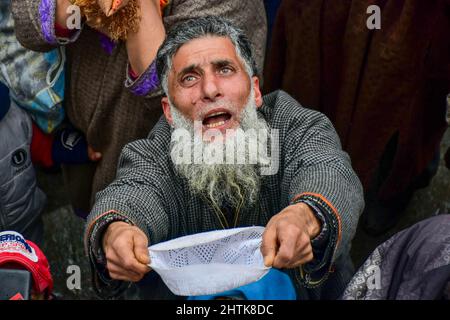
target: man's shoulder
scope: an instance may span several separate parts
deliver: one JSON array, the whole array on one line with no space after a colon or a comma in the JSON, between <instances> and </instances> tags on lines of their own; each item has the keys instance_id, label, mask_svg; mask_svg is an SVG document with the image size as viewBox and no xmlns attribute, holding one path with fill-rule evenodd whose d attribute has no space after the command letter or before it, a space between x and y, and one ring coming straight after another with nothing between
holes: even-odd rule
<instances>
[{"instance_id":1,"label":"man's shoulder","mask_svg":"<svg viewBox=\"0 0 450 320\"><path fill-rule=\"evenodd\" d=\"M267 105L273 105L284 102L289 102L299 104L291 95L283 90L279 89L267 94L263 96L264 102Z\"/></svg>"},{"instance_id":2,"label":"man's shoulder","mask_svg":"<svg viewBox=\"0 0 450 320\"><path fill-rule=\"evenodd\" d=\"M142 139L136 140L127 144L123 149L122 154L133 153L135 157L139 157L145 159L154 163L160 163L168 161L169 151L171 135L170 131L170 127L164 117L161 117L159 121L155 125L147 137Z\"/></svg>"},{"instance_id":3,"label":"man's shoulder","mask_svg":"<svg viewBox=\"0 0 450 320\"><path fill-rule=\"evenodd\" d=\"M264 103L260 110L272 128L278 128L280 129L290 127L290 126L305 127L309 126L313 123L317 123L317 121L329 121L325 115L318 111L304 107L295 99L285 91L281 90L277 90L264 96L263 99Z\"/></svg>"}]
</instances>

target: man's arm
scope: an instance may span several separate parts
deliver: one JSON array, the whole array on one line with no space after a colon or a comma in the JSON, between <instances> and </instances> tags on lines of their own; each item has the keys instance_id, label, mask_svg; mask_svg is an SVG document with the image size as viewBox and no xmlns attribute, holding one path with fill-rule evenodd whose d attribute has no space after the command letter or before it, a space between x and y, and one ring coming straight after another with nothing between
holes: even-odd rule
<instances>
[{"instance_id":1,"label":"man's arm","mask_svg":"<svg viewBox=\"0 0 450 320\"><path fill-rule=\"evenodd\" d=\"M67 0L11 0L11 6L15 23L15 27L16 37L23 46L31 50L45 52L52 50L57 46L66 44L76 40L81 30L73 30L69 38L59 38L57 34L55 26L56 24L63 28L67 28L67 19L73 12L67 13L67 9L72 4Z\"/></svg>"},{"instance_id":2,"label":"man's arm","mask_svg":"<svg viewBox=\"0 0 450 320\"><path fill-rule=\"evenodd\" d=\"M349 157L341 148L339 138L331 122L323 114L312 112L308 130L304 132L294 127L288 134L286 148L291 150L286 159L289 164L286 169L285 177L290 180L289 187L289 195L291 203L296 203L300 202L309 203L318 208L325 218L325 222L329 230L328 241L318 251L314 261L298 269L299 275L304 281L312 286L320 284L327 276L332 267L332 263L343 253L348 254L349 249L356 230L358 220L364 206L364 199L362 185L352 168Z\"/></svg>"},{"instance_id":3,"label":"man's arm","mask_svg":"<svg viewBox=\"0 0 450 320\"><path fill-rule=\"evenodd\" d=\"M324 239L314 247L314 241L311 237L313 247L314 260L296 269L297 275L303 281L306 286L312 287L320 284L326 279L333 262L343 253L348 253L351 241L355 233L359 216L364 208L363 191L360 181L352 169L349 157L342 149L337 134L328 118L321 113L300 107L297 102L284 93L279 93L279 108L286 110L284 116L279 118L275 122L289 121L288 130L283 133L284 139L281 143L282 147L283 167L281 183L283 195L287 195L288 199L287 208L298 203L304 203L312 209L317 209L324 218L323 224L328 228ZM283 128L283 124L279 124L279 128Z\"/></svg>"},{"instance_id":4,"label":"man's arm","mask_svg":"<svg viewBox=\"0 0 450 320\"><path fill-rule=\"evenodd\" d=\"M141 255L142 249L138 253L128 250L128 254L124 255L122 244L125 238L134 238L134 234L140 234L139 238L140 248L144 242L157 243L167 239L172 232L176 230L178 223L176 215L169 216L171 202L167 201L166 196L172 194L168 178L157 165L151 154L148 140L139 140L126 146L123 150L119 162L116 180L106 188L97 194L94 206L88 218L85 234L85 246L94 270L96 288L100 291L102 295L108 294L121 284L111 278L126 280L137 280L137 277L126 277L119 269L143 270ZM116 231L117 222L126 223L129 228ZM136 260L140 263L140 267L135 267ZM135 232L130 231L131 226Z\"/></svg>"},{"instance_id":5,"label":"man's arm","mask_svg":"<svg viewBox=\"0 0 450 320\"><path fill-rule=\"evenodd\" d=\"M139 0L140 2L141 19L138 31L134 33L130 33L126 42L127 51L130 64L133 71L140 75L147 69L155 58L158 49L162 43L165 37L165 31L160 11L160 0Z\"/></svg>"},{"instance_id":6,"label":"man's arm","mask_svg":"<svg viewBox=\"0 0 450 320\"><path fill-rule=\"evenodd\" d=\"M157 76L155 60L158 49L162 43L166 35L162 15L162 10L160 0L139 0L140 6L141 18L138 31L129 33L126 44L129 62L127 68L125 86L135 94L141 96L153 97L153 95L160 93L160 83Z\"/></svg>"}]
</instances>

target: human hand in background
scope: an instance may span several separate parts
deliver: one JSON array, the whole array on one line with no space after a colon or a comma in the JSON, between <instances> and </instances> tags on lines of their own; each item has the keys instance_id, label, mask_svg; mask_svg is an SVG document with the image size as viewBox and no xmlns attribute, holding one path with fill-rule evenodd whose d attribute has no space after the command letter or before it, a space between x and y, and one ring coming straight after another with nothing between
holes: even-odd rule
<instances>
[{"instance_id":1,"label":"human hand in background","mask_svg":"<svg viewBox=\"0 0 450 320\"><path fill-rule=\"evenodd\" d=\"M94 162L99 161L101 159L102 155L101 153L96 151L89 145L88 145L87 149L89 161L90 160Z\"/></svg>"},{"instance_id":2,"label":"human hand in background","mask_svg":"<svg viewBox=\"0 0 450 320\"><path fill-rule=\"evenodd\" d=\"M91 161L97 162L102 158L102 154L89 146L84 135L82 133L71 126L58 130L51 134L46 134L34 123L32 123L32 139L30 147L32 162L45 168L50 169L58 167L62 164L82 164Z\"/></svg>"},{"instance_id":3,"label":"human hand in background","mask_svg":"<svg viewBox=\"0 0 450 320\"><path fill-rule=\"evenodd\" d=\"M112 15L125 6L129 3L129 0L99 0L97 1L100 7L106 16L108 17Z\"/></svg>"},{"instance_id":4,"label":"human hand in background","mask_svg":"<svg viewBox=\"0 0 450 320\"><path fill-rule=\"evenodd\" d=\"M145 71L156 57L157 51L164 40L166 35L165 29L161 15L160 0L137 0L139 3L141 14L141 19L139 23L139 26L136 32L130 32L126 41L127 51L130 64L134 72L139 75Z\"/></svg>"},{"instance_id":5,"label":"human hand in background","mask_svg":"<svg viewBox=\"0 0 450 320\"><path fill-rule=\"evenodd\" d=\"M55 134L52 151L53 160L55 164L82 164L91 161L96 162L100 160L103 155L99 152L94 150L88 143L85 136L79 131L70 126L56 132Z\"/></svg>"}]
</instances>

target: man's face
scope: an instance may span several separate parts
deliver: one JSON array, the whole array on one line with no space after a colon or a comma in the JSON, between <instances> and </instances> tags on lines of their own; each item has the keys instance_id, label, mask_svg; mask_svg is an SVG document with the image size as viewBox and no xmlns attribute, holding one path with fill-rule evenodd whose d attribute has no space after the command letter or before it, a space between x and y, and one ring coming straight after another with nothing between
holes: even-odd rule
<instances>
[{"instance_id":1,"label":"man's face","mask_svg":"<svg viewBox=\"0 0 450 320\"><path fill-rule=\"evenodd\" d=\"M250 79L243 64L238 57L234 46L229 38L211 36L193 40L183 45L173 57L172 66L168 76L168 87L169 95L174 106L190 121L201 121L203 133L209 129L219 129L224 135L227 129L236 129L239 125L241 112L248 101L252 85L254 90L254 97L257 108L263 104L257 76ZM168 122L172 125L172 116L169 105L169 99L165 96L162 100L164 113Z\"/></svg>"}]
</instances>

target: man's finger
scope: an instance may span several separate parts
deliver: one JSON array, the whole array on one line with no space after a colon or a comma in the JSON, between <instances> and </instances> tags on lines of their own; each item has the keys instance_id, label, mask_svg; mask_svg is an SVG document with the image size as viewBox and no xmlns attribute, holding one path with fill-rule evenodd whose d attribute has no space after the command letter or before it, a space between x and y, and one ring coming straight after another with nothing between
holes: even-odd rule
<instances>
[{"instance_id":1,"label":"man's finger","mask_svg":"<svg viewBox=\"0 0 450 320\"><path fill-rule=\"evenodd\" d=\"M122 245L115 247L116 254L120 259L120 263L119 265L123 268L127 270L133 271L139 274L144 274L149 271L147 266L139 262L136 258L134 252L133 238L131 238L127 241L122 243Z\"/></svg>"},{"instance_id":2,"label":"man's finger","mask_svg":"<svg viewBox=\"0 0 450 320\"><path fill-rule=\"evenodd\" d=\"M280 244L279 249L274 259L273 265L277 268L285 268L292 263L296 256L296 249L297 237L293 234L287 233L283 233L279 232L279 238Z\"/></svg>"},{"instance_id":3,"label":"man's finger","mask_svg":"<svg viewBox=\"0 0 450 320\"><path fill-rule=\"evenodd\" d=\"M298 260L308 260L313 255L313 251L311 246L308 246L300 252L298 256Z\"/></svg>"},{"instance_id":4,"label":"man's finger","mask_svg":"<svg viewBox=\"0 0 450 320\"><path fill-rule=\"evenodd\" d=\"M289 269L294 268L312 261L314 257L313 255L313 251L311 245L309 245L303 249L298 252L297 253L296 257L287 265L284 267Z\"/></svg>"},{"instance_id":5,"label":"man's finger","mask_svg":"<svg viewBox=\"0 0 450 320\"><path fill-rule=\"evenodd\" d=\"M264 232L262 238L261 252L264 258L264 263L266 267L271 267L273 264L277 249L277 235L276 228L271 226L268 226Z\"/></svg>"},{"instance_id":6,"label":"man's finger","mask_svg":"<svg viewBox=\"0 0 450 320\"><path fill-rule=\"evenodd\" d=\"M107 264L107 268L110 275L113 274L126 276L135 278L138 277L142 276L142 275L132 270L125 269L121 266L110 261L108 261Z\"/></svg>"},{"instance_id":7,"label":"man's finger","mask_svg":"<svg viewBox=\"0 0 450 320\"><path fill-rule=\"evenodd\" d=\"M144 273L140 274L135 272L131 270L125 269L120 266L110 264L108 267L108 272L111 277L112 278L118 280L137 282L141 280L145 275Z\"/></svg>"},{"instance_id":8,"label":"man's finger","mask_svg":"<svg viewBox=\"0 0 450 320\"><path fill-rule=\"evenodd\" d=\"M302 265L306 264L310 262L314 259L314 256L312 251L310 251L310 252L306 254L301 256L298 260L294 262L291 266L287 267L288 268L294 268L299 266Z\"/></svg>"},{"instance_id":9,"label":"man's finger","mask_svg":"<svg viewBox=\"0 0 450 320\"><path fill-rule=\"evenodd\" d=\"M88 156L91 161L97 161L101 159L102 155L101 153L96 151L90 146L88 146Z\"/></svg>"},{"instance_id":10,"label":"man's finger","mask_svg":"<svg viewBox=\"0 0 450 320\"><path fill-rule=\"evenodd\" d=\"M115 280L127 281L132 282L137 282L141 280L142 278L142 276L136 277L138 276L132 276L127 274L115 273L110 273L110 277Z\"/></svg>"},{"instance_id":11,"label":"man's finger","mask_svg":"<svg viewBox=\"0 0 450 320\"><path fill-rule=\"evenodd\" d=\"M149 254L148 249L148 241L145 235L137 234L133 236L134 250L134 254L137 260L141 263L147 266L150 262Z\"/></svg>"}]
</instances>

